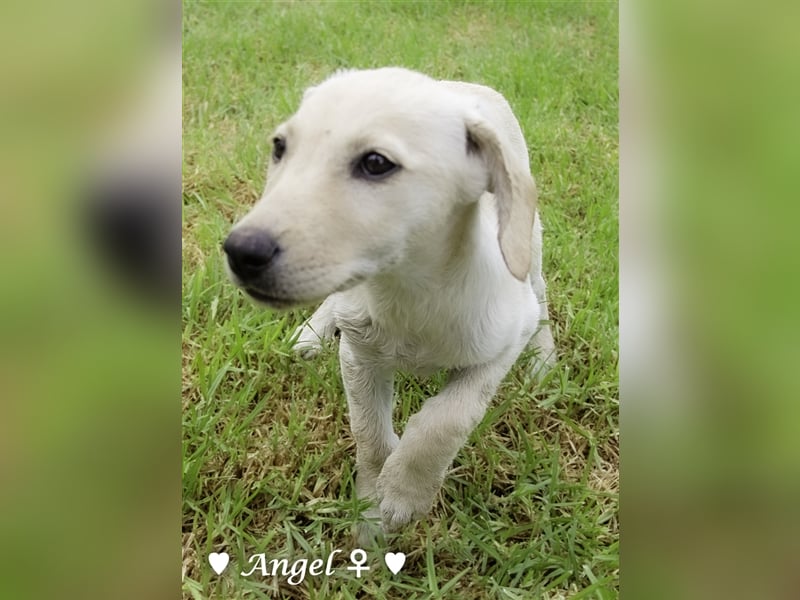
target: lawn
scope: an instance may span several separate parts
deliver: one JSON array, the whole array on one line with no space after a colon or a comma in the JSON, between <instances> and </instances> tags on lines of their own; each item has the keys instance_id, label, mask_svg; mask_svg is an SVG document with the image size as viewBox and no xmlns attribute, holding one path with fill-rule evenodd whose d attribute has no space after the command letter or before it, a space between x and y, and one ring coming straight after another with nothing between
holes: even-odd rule
<instances>
[{"instance_id":1,"label":"lawn","mask_svg":"<svg viewBox=\"0 0 800 600\"><path fill-rule=\"evenodd\" d=\"M619 585L618 288L618 180L617 3L320 2L185 2L183 18L183 592L184 598L443 598L448 599L617 598ZM311 361L295 357L286 339L311 309L282 313L256 308L225 278L221 243L233 222L257 200L264 185L272 129L295 110L305 88L341 67L373 67L399 64L439 78L481 82L502 92L515 110L528 142L545 231L544 265L559 363L540 383L530 379L524 356L506 378L486 416L455 461L429 517L386 539L384 547L368 549L368 570L359 578L344 568L353 545L350 532L359 507L353 496L354 456L335 346ZM295 586L285 576L240 575L253 567L250 558L263 552L267 560L325 559L337 549L334 575L309 575ZM398 429L444 381L439 373L429 378L398 376L395 421ZM384 550L407 554L404 568L394 576L383 564ZM208 566L210 552L228 552L231 565L219 576Z\"/></svg>"}]
</instances>

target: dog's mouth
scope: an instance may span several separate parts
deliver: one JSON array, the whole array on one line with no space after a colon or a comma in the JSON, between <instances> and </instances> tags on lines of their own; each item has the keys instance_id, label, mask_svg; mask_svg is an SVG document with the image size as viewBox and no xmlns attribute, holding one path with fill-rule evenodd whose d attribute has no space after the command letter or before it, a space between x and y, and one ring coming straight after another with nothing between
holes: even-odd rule
<instances>
[{"instance_id":1,"label":"dog's mouth","mask_svg":"<svg viewBox=\"0 0 800 600\"><path fill-rule=\"evenodd\" d=\"M244 290L253 298L259 302L267 305L273 308L280 309L288 309L304 303L299 300L275 296L267 294L253 288L245 287Z\"/></svg>"},{"instance_id":2,"label":"dog's mouth","mask_svg":"<svg viewBox=\"0 0 800 600\"><path fill-rule=\"evenodd\" d=\"M353 287L362 282L367 278L367 274L359 274L350 277L341 284L337 286L321 297L307 298L303 298L280 296L270 294L251 286L241 286L244 291L255 300L272 308L279 309L288 309L304 305L313 304L322 300L329 295L335 293L345 291Z\"/></svg>"}]
</instances>

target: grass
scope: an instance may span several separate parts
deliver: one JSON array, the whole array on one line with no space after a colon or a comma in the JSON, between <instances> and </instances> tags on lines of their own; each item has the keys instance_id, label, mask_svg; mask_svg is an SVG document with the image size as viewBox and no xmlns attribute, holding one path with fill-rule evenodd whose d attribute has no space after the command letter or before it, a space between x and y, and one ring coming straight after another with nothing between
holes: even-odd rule
<instances>
[{"instance_id":1,"label":"grass","mask_svg":"<svg viewBox=\"0 0 800 600\"><path fill-rule=\"evenodd\" d=\"M617 7L615 3L331 3L189 2L184 4L183 327L183 598L444 598L451 599L588 598L602 600L618 597L618 331ZM371 67L392 64L407 66L437 77L482 82L502 91L514 108L528 141L545 230L545 272L560 363L540 384L531 381L524 357L506 378L487 415L458 456L429 517L386 541L386 549L407 554L404 570L392 576L376 550L369 551L370 570L360 580L343 568L352 546L350 531L358 506L353 493L354 444L350 436L335 347L308 362L294 356L286 340L308 311L280 313L257 309L225 279L220 244L230 226L261 195L272 129L295 109L304 89L340 67ZM334 549L342 550L335 577L311 576L295 587L283 577L241 576L250 556L263 552L267 559L325 558ZM402 375L397 379L397 429L443 382L440 374L424 380ZM208 552L229 552L232 565L219 577L207 565Z\"/></svg>"}]
</instances>

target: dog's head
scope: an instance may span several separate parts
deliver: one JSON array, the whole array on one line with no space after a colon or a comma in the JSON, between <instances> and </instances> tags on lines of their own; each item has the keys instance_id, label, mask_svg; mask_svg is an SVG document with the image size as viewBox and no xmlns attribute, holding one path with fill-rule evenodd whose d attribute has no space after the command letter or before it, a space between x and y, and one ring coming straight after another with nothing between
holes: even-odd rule
<instances>
[{"instance_id":1,"label":"dog's head","mask_svg":"<svg viewBox=\"0 0 800 600\"><path fill-rule=\"evenodd\" d=\"M307 91L298 111L273 134L273 151L265 193L253 209L234 228L224 243L231 277L253 297L277 308L317 301L404 262L413 249L424 245L434 236L443 236L459 206L475 203L486 190L497 196L500 247L511 274L524 281L529 269L536 191L528 168L526 148L514 116L500 95L480 86L437 81L406 69L387 68L373 71L343 71Z\"/></svg>"}]
</instances>

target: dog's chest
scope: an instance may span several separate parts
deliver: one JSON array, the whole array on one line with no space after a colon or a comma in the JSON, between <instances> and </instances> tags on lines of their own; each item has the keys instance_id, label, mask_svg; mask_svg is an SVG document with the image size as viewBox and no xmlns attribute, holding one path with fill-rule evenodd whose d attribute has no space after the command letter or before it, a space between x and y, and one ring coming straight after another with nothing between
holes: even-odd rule
<instances>
[{"instance_id":1,"label":"dog's chest","mask_svg":"<svg viewBox=\"0 0 800 600\"><path fill-rule=\"evenodd\" d=\"M397 293L381 295L364 293L363 287L342 295L336 313L337 326L368 360L396 369L421 373L443 369L461 368L489 362L517 343L521 337L530 337L538 321L538 307L529 284L515 285L507 289L489 285L475 290L470 294L452 292L446 289L437 294L428 294L423 301L418 295Z\"/></svg>"},{"instance_id":2,"label":"dog's chest","mask_svg":"<svg viewBox=\"0 0 800 600\"><path fill-rule=\"evenodd\" d=\"M486 362L501 352L508 341L493 325L488 315L466 315L452 311L437 313L385 313L374 315L360 322L358 328L349 328L350 335L355 334L359 340L361 347L371 355L375 361L393 368L422 374L444 368L461 368Z\"/></svg>"},{"instance_id":3,"label":"dog's chest","mask_svg":"<svg viewBox=\"0 0 800 600\"><path fill-rule=\"evenodd\" d=\"M486 354L476 341L451 333L449 337L429 336L406 332L406 337L388 337L376 347L382 360L395 368L420 374L425 374L444 368L461 368L484 362Z\"/></svg>"}]
</instances>

